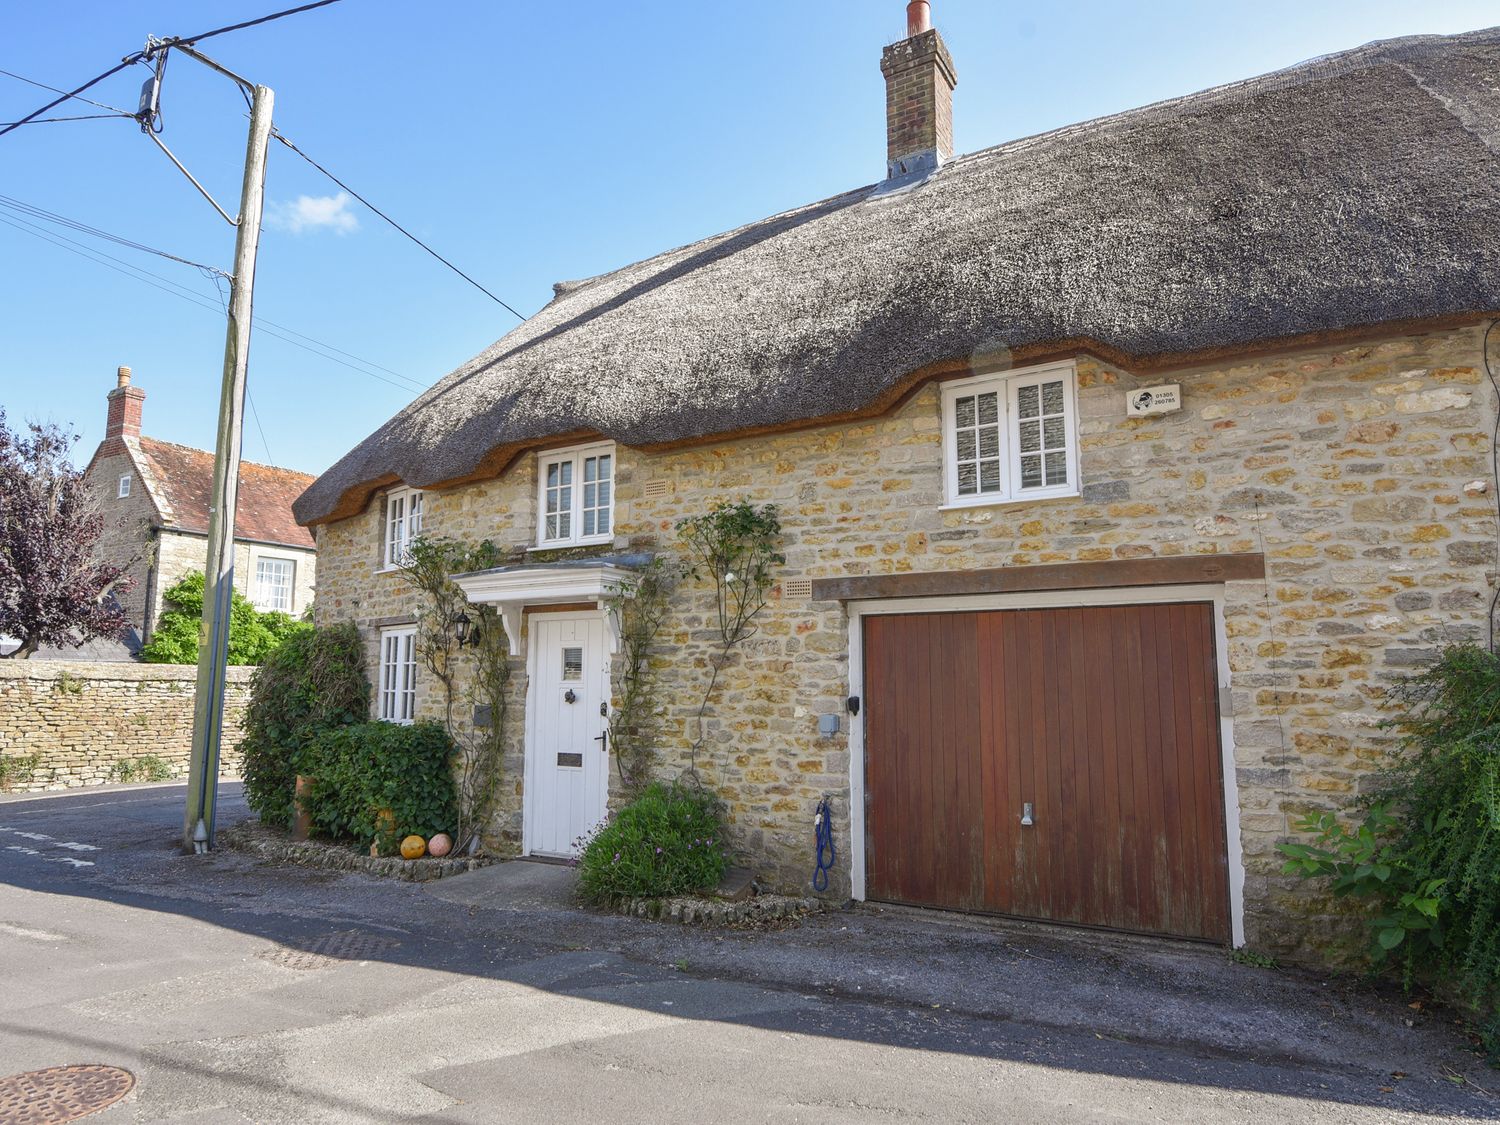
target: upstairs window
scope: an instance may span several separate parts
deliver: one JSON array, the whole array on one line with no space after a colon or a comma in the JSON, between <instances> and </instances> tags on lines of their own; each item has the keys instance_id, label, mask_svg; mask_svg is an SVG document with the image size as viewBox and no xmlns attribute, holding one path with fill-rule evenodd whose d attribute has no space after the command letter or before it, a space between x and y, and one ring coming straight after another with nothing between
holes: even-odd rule
<instances>
[{"instance_id":1,"label":"upstairs window","mask_svg":"<svg viewBox=\"0 0 1500 1125\"><path fill-rule=\"evenodd\" d=\"M132 479L131 474L126 474L119 477L117 498L126 498L130 496Z\"/></svg>"},{"instance_id":2,"label":"upstairs window","mask_svg":"<svg viewBox=\"0 0 1500 1125\"><path fill-rule=\"evenodd\" d=\"M408 562L410 543L421 535L425 494L421 490L407 489L398 489L387 494L384 539L384 565L388 570Z\"/></svg>"},{"instance_id":3,"label":"upstairs window","mask_svg":"<svg viewBox=\"0 0 1500 1125\"><path fill-rule=\"evenodd\" d=\"M942 395L945 465L945 496L947 506L968 506L1079 494L1075 396L1076 375L1072 364L1060 364L1007 375L983 376L945 384Z\"/></svg>"},{"instance_id":4,"label":"upstairs window","mask_svg":"<svg viewBox=\"0 0 1500 1125\"><path fill-rule=\"evenodd\" d=\"M293 609L293 591L295 572L295 560L267 557L259 557L256 561L252 604L261 611L277 611L290 614Z\"/></svg>"},{"instance_id":5,"label":"upstairs window","mask_svg":"<svg viewBox=\"0 0 1500 1125\"><path fill-rule=\"evenodd\" d=\"M603 443L544 454L539 456L538 546L549 547L610 542L613 538L613 507L615 451L613 443Z\"/></svg>"},{"instance_id":6,"label":"upstairs window","mask_svg":"<svg viewBox=\"0 0 1500 1125\"><path fill-rule=\"evenodd\" d=\"M411 724L415 717L416 676L415 627L382 630L378 709L379 719L401 724Z\"/></svg>"}]
</instances>

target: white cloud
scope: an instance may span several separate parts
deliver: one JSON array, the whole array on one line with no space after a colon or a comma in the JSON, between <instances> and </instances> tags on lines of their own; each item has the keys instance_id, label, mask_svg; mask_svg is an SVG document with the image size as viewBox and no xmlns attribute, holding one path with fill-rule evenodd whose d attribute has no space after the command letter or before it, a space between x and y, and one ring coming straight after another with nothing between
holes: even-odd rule
<instances>
[{"instance_id":1,"label":"white cloud","mask_svg":"<svg viewBox=\"0 0 1500 1125\"><path fill-rule=\"evenodd\" d=\"M271 226L295 234L330 229L340 234L347 234L359 229L358 217L349 209L351 198L345 191L331 196L299 196L294 202L273 204L267 219Z\"/></svg>"}]
</instances>

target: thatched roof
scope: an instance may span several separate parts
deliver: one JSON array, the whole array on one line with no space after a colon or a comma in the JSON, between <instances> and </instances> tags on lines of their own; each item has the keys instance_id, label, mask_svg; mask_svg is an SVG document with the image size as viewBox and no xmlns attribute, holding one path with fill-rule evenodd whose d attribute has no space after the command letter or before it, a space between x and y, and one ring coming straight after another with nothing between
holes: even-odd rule
<instances>
[{"instance_id":1,"label":"thatched roof","mask_svg":"<svg viewBox=\"0 0 1500 1125\"><path fill-rule=\"evenodd\" d=\"M1500 28L1451 37L1417 37L1381 42L1249 81L1025 139L960 158L914 189L866 187L720 235L581 283L563 286L548 307L438 383L323 474L295 505L304 524L341 518L361 510L374 488L398 479L423 487L497 474L523 449L564 437L602 434L631 446L654 446L872 412L933 366L1085 342L1125 361L1147 361L1387 323L1500 311Z\"/></svg>"}]
</instances>

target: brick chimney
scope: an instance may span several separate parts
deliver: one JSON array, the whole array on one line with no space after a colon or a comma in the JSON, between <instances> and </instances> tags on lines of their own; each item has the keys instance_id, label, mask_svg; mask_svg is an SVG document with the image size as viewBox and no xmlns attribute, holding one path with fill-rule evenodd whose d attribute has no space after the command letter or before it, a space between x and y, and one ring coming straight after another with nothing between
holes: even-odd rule
<instances>
[{"instance_id":1,"label":"brick chimney","mask_svg":"<svg viewBox=\"0 0 1500 1125\"><path fill-rule=\"evenodd\" d=\"M108 409L105 442L127 437L138 438L141 432L142 404L146 396L144 391L131 385L131 368L122 365L117 371L117 387L108 394Z\"/></svg>"},{"instance_id":2,"label":"brick chimney","mask_svg":"<svg viewBox=\"0 0 1500 1125\"><path fill-rule=\"evenodd\" d=\"M888 178L926 175L952 159L952 95L957 79L952 59L938 31L931 26L929 0L913 0L907 6L907 38L884 49L880 65L886 80L887 100Z\"/></svg>"}]
</instances>

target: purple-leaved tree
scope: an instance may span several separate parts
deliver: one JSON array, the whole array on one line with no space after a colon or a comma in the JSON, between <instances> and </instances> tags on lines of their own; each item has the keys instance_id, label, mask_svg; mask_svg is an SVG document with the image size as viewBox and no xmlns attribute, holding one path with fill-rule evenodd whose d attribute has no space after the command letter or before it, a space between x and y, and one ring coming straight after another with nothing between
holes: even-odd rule
<instances>
[{"instance_id":1,"label":"purple-leaved tree","mask_svg":"<svg viewBox=\"0 0 1500 1125\"><path fill-rule=\"evenodd\" d=\"M69 453L78 436L54 424L31 423L13 434L0 407L0 634L18 638L21 646L9 655L26 660L41 646L81 645L94 637L117 634L126 624L125 614L111 593L129 588L122 566L95 561L92 553L105 523Z\"/></svg>"}]
</instances>

